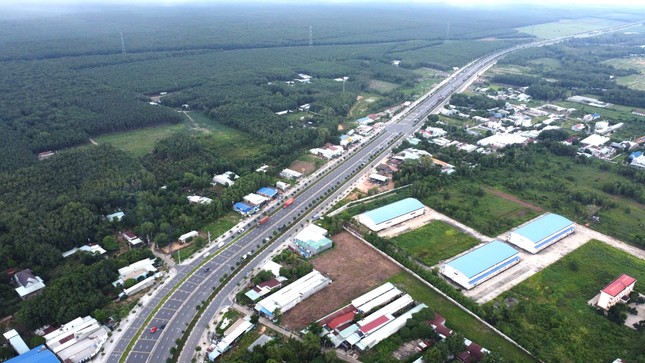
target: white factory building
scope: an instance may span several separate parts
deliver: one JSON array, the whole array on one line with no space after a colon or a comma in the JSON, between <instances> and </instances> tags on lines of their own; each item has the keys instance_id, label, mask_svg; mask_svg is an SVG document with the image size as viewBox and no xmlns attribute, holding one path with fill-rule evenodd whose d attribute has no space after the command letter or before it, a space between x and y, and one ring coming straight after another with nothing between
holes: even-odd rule
<instances>
[{"instance_id":1,"label":"white factory building","mask_svg":"<svg viewBox=\"0 0 645 363\"><path fill-rule=\"evenodd\" d=\"M534 254L575 232L575 228L573 222L557 214L547 213L511 231L507 237L507 241L529 252Z\"/></svg>"},{"instance_id":2,"label":"white factory building","mask_svg":"<svg viewBox=\"0 0 645 363\"><path fill-rule=\"evenodd\" d=\"M331 283L332 281L316 270L313 271L260 301L256 305L254 309L270 318L274 318L274 313L277 308L282 314L292 308L300 302L306 299Z\"/></svg>"},{"instance_id":3,"label":"white factory building","mask_svg":"<svg viewBox=\"0 0 645 363\"><path fill-rule=\"evenodd\" d=\"M519 252L505 243L495 240L462 255L445 264L441 269L441 273L466 289L470 289L480 284L507 269L520 262Z\"/></svg>"},{"instance_id":4,"label":"white factory building","mask_svg":"<svg viewBox=\"0 0 645 363\"><path fill-rule=\"evenodd\" d=\"M402 200L361 214L355 217L359 222L371 230L376 232L403 222L416 217L423 215L425 211L425 207L419 200L412 198L407 198Z\"/></svg>"}]
</instances>

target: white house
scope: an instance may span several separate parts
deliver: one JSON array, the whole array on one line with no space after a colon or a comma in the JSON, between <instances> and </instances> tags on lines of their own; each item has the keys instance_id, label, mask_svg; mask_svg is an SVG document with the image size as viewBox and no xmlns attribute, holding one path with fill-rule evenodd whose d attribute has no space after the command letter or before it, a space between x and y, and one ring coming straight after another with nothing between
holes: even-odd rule
<instances>
[{"instance_id":1,"label":"white house","mask_svg":"<svg viewBox=\"0 0 645 363\"><path fill-rule=\"evenodd\" d=\"M13 277L13 279L17 287L15 290L20 296L24 300L40 292L40 290L44 289L45 285L42 279L38 276L34 276L30 269L26 269L16 273Z\"/></svg>"},{"instance_id":2,"label":"white house","mask_svg":"<svg viewBox=\"0 0 645 363\"><path fill-rule=\"evenodd\" d=\"M623 301L625 302L629 300L629 295L633 290L635 285L636 279L625 274L623 274L601 290L597 306L605 310L608 310L619 302Z\"/></svg>"},{"instance_id":3,"label":"white house","mask_svg":"<svg viewBox=\"0 0 645 363\"><path fill-rule=\"evenodd\" d=\"M191 196L187 196L187 198L189 201L189 203L200 204L207 205L211 203L212 203L213 200L210 198L201 196L193 195L189 195Z\"/></svg>"},{"instance_id":4,"label":"white house","mask_svg":"<svg viewBox=\"0 0 645 363\"><path fill-rule=\"evenodd\" d=\"M278 175L281 177L289 179L297 179L301 177L302 177L302 173L286 168Z\"/></svg>"},{"instance_id":5,"label":"white house","mask_svg":"<svg viewBox=\"0 0 645 363\"><path fill-rule=\"evenodd\" d=\"M238 179L240 177L234 173L230 171L228 171L224 173L219 175L215 175L213 178L213 184L219 184L225 186L230 186L234 184L234 180Z\"/></svg>"},{"instance_id":6,"label":"white house","mask_svg":"<svg viewBox=\"0 0 645 363\"><path fill-rule=\"evenodd\" d=\"M193 238L198 236L198 232L193 230L193 231L186 233L180 236L178 240L181 242L179 243L185 243L188 239Z\"/></svg>"}]
</instances>

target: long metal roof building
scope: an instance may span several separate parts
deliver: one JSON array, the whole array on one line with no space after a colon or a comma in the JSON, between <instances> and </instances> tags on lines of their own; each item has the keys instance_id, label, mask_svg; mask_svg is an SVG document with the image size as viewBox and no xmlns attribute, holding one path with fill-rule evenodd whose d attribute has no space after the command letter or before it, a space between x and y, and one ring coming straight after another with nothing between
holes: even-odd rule
<instances>
[{"instance_id":1,"label":"long metal roof building","mask_svg":"<svg viewBox=\"0 0 645 363\"><path fill-rule=\"evenodd\" d=\"M441 272L446 276L465 288L469 289L477 285L519 262L520 258L517 250L505 243L495 240L463 255L449 262L444 265Z\"/></svg>"},{"instance_id":2,"label":"long metal roof building","mask_svg":"<svg viewBox=\"0 0 645 363\"><path fill-rule=\"evenodd\" d=\"M358 221L373 231L378 231L424 214L424 210L425 206L419 201L413 198L407 198L396 202L361 214L356 217Z\"/></svg>"},{"instance_id":3,"label":"long metal roof building","mask_svg":"<svg viewBox=\"0 0 645 363\"><path fill-rule=\"evenodd\" d=\"M511 231L508 236L508 242L509 242L529 252L536 253L575 232L575 228L572 221L562 216L551 213L547 213Z\"/></svg>"}]
</instances>

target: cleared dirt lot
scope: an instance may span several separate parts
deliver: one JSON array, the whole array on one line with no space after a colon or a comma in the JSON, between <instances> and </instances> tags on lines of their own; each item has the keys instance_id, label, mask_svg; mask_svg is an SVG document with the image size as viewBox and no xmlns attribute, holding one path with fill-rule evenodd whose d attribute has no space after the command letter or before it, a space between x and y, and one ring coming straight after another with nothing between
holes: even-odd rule
<instances>
[{"instance_id":1,"label":"cleared dirt lot","mask_svg":"<svg viewBox=\"0 0 645 363\"><path fill-rule=\"evenodd\" d=\"M350 300L366 292L379 285L387 279L401 271L399 267L383 257L370 247L345 231L330 238L334 241L334 248L313 259L312 262L316 269L332 279L333 283L284 314L280 324L291 330L299 330L305 327L311 322L321 318L350 302Z\"/></svg>"},{"instance_id":2,"label":"cleared dirt lot","mask_svg":"<svg viewBox=\"0 0 645 363\"><path fill-rule=\"evenodd\" d=\"M316 170L316 164L313 162L309 161L295 160L289 167L290 169L301 173L305 175L309 175L310 174Z\"/></svg>"}]
</instances>

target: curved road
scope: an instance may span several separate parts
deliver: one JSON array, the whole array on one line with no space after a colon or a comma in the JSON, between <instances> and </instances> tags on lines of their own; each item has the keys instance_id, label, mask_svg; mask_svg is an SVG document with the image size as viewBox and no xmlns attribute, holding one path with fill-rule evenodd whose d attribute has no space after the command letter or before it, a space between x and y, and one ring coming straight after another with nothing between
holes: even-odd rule
<instances>
[{"instance_id":1,"label":"curved road","mask_svg":"<svg viewBox=\"0 0 645 363\"><path fill-rule=\"evenodd\" d=\"M520 49L551 44L572 37L564 37L556 39L515 46L478 59L463 67L438 85L390 122L368 142L356 148L342 158L318 171L315 180L311 177L298 185L287 195L297 195L293 204L287 208L282 208L282 202L275 202L262 212L273 215L266 224L254 228L257 217L250 219L247 224L249 230L244 234L241 230L225 234L215 242L223 242L224 247L210 246L211 255L207 258L199 257L184 265L177 265L177 275L168 280L140 310L134 320L118 339L106 360L110 363L117 363L136 334L156 307L166 298L136 341L133 348L125 360L130 363L165 362L170 356L170 350L184 333L186 327L196 314L196 308L220 283L220 279L226 274L236 273L230 282L223 286L201 317L194 330L190 332L179 362L190 362L206 325L218 310L231 303L229 296L234 293L237 284L247 276L273 253L274 249L286 242L305 225L312 216L325 211L343 195L361 175L360 171L370 166L378 155L389 151L391 146L423 125L422 119L440 106L453 94L506 54ZM271 245L256 256L239 271L233 271L245 255L255 253L264 242ZM602 34L636 25L636 23L577 35L581 37ZM279 238L265 241L281 229L286 230ZM165 327L154 334L149 333L150 326Z\"/></svg>"}]
</instances>

